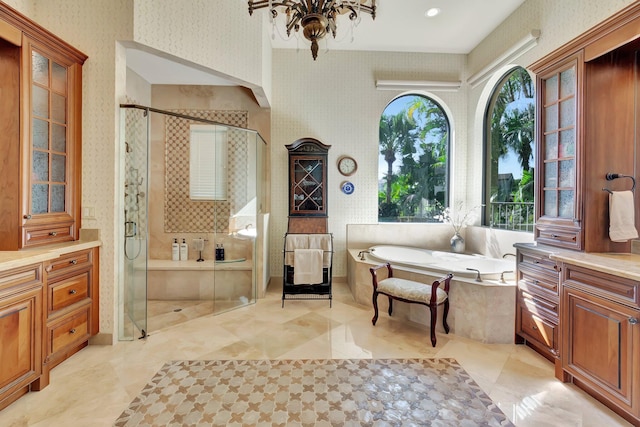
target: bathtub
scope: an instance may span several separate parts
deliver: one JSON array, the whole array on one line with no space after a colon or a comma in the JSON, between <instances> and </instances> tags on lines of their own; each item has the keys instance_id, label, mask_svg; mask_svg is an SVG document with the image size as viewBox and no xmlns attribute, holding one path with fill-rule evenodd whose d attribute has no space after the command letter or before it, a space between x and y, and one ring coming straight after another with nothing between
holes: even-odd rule
<instances>
[{"instance_id":1,"label":"bathtub","mask_svg":"<svg viewBox=\"0 0 640 427\"><path fill-rule=\"evenodd\" d=\"M513 343L515 331L515 303L516 299L515 260L490 258L479 255L460 254L409 247L386 245L371 246L364 252L365 260L360 257L361 249L350 249L348 259L348 284L355 301L359 304L371 307L372 289L372 278L369 270L372 266L386 262L391 263L394 268L394 276L427 284L450 272L454 274L449 295L451 305L447 321L453 334L486 343ZM420 305L399 303L394 305L393 316L396 320L406 320L423 325L425 329L425 346L431 346L428 339L429 317L428 309ZM379 304L381 313L385 313L388 307L387 298L381 298ZM442 310L438 310L437 332L443 333L442 324ZM477 272L466 269L472 268L480 271L481 282L477 280Z\"/></svg>"},{"instance_id":2,"label":"bathtub","mask_svg":"<svg viewBox=\"0 0 640 427\"><path fill-rule=\"evenodd\" d=\"M385 245L377 245L368 249L368 255L373 261L388 262L393 265L398 265L430 271L439 274L453 273L455 277L473 278L477 281L496 280L501 281L512 280L515 276L515 260L490 258L479 255L460 254L441 251L435 251L419 248Z\"/></svg>"}]
</instances>

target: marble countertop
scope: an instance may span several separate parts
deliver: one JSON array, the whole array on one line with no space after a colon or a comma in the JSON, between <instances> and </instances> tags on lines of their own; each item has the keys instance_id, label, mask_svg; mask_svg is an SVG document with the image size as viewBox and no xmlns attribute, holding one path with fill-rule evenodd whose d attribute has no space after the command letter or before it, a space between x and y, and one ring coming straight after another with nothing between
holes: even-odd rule
<instances>
[{"instance_id":1,"label":"marble countertop","mask_svg":"<svg viewBox=\"0 0 640 427\"><path fill-rule=\"evenodd\" d=\"M634 253L594 253L580 252L546 246L536 246L536 244L515 244L516 247L540 249L548 253L551 259L609 274L634 280L640 281L640 254Z\"/></svg>"},{"instance_id":2,"label":"marble countertop","mask_svg":"<svg viewBox=\"0 0 640 427\"><path fill-rule=\"evenodd\" d=\"M77 251L96 247L102 244L100 240L79 240L75 241L51 245L44 247L30 249L26 249L18 251L0 251L0 271L7 270L31 264L39 263L59 257L61 255Z\"/></svg>"}]
</instances>

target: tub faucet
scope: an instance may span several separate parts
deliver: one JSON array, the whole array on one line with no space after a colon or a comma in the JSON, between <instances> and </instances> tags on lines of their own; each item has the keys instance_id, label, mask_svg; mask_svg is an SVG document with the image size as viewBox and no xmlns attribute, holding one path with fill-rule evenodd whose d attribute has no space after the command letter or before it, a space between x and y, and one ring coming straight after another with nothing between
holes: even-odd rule
<instances>
[{"instance_id":1,"label":"tub faucet","mask_svg":"<svg viewBox=\"0 0 640 427\"><path fill-rule=\"evenodd\" d=\"M478 282L482 282L480 271L481 270L470 268L466 268L466 270L473 271L475 271L477 274L475 281Z\"/></svg>"},{"instance_id":2,"label":"tub faucet","mask_svg":"<svg viewBox=\"0 0 640 427\"><path fill-rule=\"evenodd\" d=\"M360 251L358 254L359 259L364 261L365 259L365 255L363 254L367 253L371 253L370 252L365 250L366 251Z\"/></svg>"},{"instance_id":3,"label":"tub faucet","mask_svg":"<svg viewBox=\"0 0 640 427\"><path fill-rule=\"evenodd\" d=\"M502 271L501 274L500 278L500 282L505 283L506 283L505 279L504 278L504 274L507 273L513 273L513 271L511 270L507 271Z\"/></svg>"},{"instance_id":4,"label":"tub faucet","mask_svg":"<svg viewBox=\"0 0 640 427\"><path fill-rule=\"evenodd\" d=\"M503 254L502 258L506 258L508 256L514 256L512 257L516 258L516 255L512 253L507 253Z\"/></svg>"}]
</instances>

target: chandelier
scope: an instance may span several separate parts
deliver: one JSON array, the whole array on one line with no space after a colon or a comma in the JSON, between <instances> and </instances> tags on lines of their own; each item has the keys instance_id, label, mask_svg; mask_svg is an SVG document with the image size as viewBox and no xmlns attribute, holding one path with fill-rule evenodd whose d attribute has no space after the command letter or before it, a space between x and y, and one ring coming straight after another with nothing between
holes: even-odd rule
<instances>
[{"instance_id":1,"label":"chandelier","mask_svg":"<svg viewBox=\"0 0 640 427\"><path fill-rule=\"evenodd\" d=\"M318 49L318 40L323 39L328 31L335 39L337 30L336 19L338 15L348 14L349 19L354 23L358 21L362 12L370 14L375 20L376 12L376 0L287 0L283 1L265 0L259 0L255 1L249 0L248 5L249 14L252 15L254 10L268 8L272 21L281 13L286 14L286 30L287 36L291 36L291 30L299 31L302 25L304 37L310 41L313 59L316 60Z\"/></svg>"}]
</instances>

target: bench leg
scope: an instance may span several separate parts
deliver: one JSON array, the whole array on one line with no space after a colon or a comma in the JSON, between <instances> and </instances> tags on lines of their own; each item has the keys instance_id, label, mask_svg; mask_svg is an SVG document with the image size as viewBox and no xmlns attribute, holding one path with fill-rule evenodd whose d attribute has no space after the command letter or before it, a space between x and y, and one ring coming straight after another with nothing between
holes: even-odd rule
<instances>
[{"instance_id":1,"label":"bench leg","mask_svg":"<svg viewBox=\"0 0 640 427\"><path fill-rule=\"evenodd\" d=\"M449 309L449 301L448 299L444 301L443 320L443 324L445 332L448 334L450 330L447 320Z\"/></svg>"},{"instance_id":2,"label":"bench leg","mask_svg":"<svg viewBox=\"0 0 640 427\"><path fill-rule=\"evenodd\" d=\"M389 296L388 298L389 304L388 313L390 317L392 315L393 305L393 301L392 297Z\"/></svg>"},{"instance_id":3,"label":"bench leg","mask_svg":"<svg viewBox=\"0 0 640 427\"><path fill-rule=\"evenodd\" d=\"M378 317L378 306L377 302L378 292L377 292L374 290L372 298L373 302L374 311L374 315L372 319L372 322L375 327Z\"/></svg>"},{"instance_id":4,"label":"bench leg","mask_svg":"<svg viewBox=\"0 0 640 427\"><path fill-rule=\"evenodd\" d=\"M437 306L429 306L431 315L430 335L432 346L435 347L436 345L436 336L435 329L437 318Z\"/></svg>"}]
</instances>

